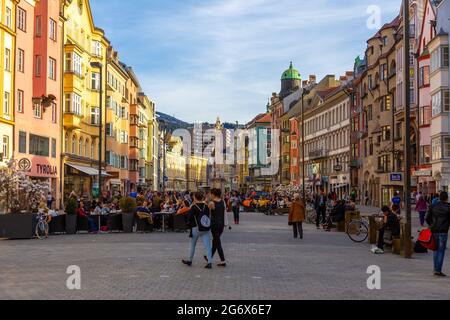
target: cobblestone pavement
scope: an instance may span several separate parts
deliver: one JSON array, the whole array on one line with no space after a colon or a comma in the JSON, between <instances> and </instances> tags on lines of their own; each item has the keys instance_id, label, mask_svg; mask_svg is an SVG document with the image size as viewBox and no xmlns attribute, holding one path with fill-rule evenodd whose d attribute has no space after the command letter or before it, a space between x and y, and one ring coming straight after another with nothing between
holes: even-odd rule
<instances>
[{"instance_id":1,"label":"cobblestone pavement","mask_svg":"<svg viewBox=\"0 0 450 320\"><path fill-rule=\"evenodd\" d=\"M204 270L203 247L200 241L193 267L189 268L182 265L179 261L186 256L188 248L188 234L177 233L80 235L72 236L56 236L46 240L0 241L0 299L208 299L219 300L242 299L265 299L269 300L286 299L450 299L450 279L437 279L432 276L432 255L420 255L409 261L391 254L376 256L369 253L370 245L352 243L344 233L317 231L313 226L307 226L304 241L293 239L286 217L271 217L260 214L243 214L241 225L225 232L223 240L229 268L223 269ZM66 270L69 265L78 265L81 269L81 290L71 291L66 288ZM367 268L372 265L380 266L382 273L382 290L368 290L366 284L368 276ZM450 264L446 262L446 270L450 272Z\"/></svg>"}]
</instances>

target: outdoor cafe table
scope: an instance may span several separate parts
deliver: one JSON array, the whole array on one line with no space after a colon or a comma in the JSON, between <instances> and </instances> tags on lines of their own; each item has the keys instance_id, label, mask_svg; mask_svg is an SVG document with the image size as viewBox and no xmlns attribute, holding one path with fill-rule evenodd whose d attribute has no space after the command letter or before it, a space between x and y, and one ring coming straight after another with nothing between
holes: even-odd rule
<instances>
[{"instance_id":1,"label":"outdoor cafe table","mask_svg":"<svg viewBox=\"0 0 450 320\"><path fill-rule=\"evenodd\" d=\"M102 233L101 228L101 218L103 217L107 217L111 215L117 214L121 214L121 211L119 210L112 210L105 214L99 214L91 213L91 215L90 216L94 218L97 217L98 219L98 224L99 232Z\"/></svg>"},{"instance_id":2,"label":"outdoor cafe table","mask_svg":"<svg viewBox=\"0 0 450 320\"><path fill-rule=\"evenodd\" d=\"M175 212L171 211L173 212L163 212L153 213L153 215L157 216L159 216L157 215L162 216L162 232L165 233L166 231L165 225L166 217L168 216L172 216Z\"/></svg>"}]
</instances>

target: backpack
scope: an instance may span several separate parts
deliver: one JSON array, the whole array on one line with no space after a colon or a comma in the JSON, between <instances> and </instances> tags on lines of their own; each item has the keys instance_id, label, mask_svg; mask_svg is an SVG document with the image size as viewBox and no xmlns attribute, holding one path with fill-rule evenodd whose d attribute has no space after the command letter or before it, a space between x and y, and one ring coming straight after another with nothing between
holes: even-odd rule
<instances>
[{"instance_id":1,"label":"backpack","mask_svg":"<svg viewBox=\"0 0 450 320\"><path fill-rule=\"evenodd\" d=\"M419 236L418 241L423 247L432 251L436 251L437 249L437 244L434 236L430 229L425 229L423 230L422 230Z\"/></svg>"},{"instance_id":2,"label":"backpack","mask_svg":"<svg viewBox=\"0 0 450 320\"><path fill-rule=\"evenodd\" d=\"M211 230L211 218L209 209L207 205L204 205L203 211L197 204L196 206L199 212L199 216L198 214L199 221L198 221L196 216L194 215L198 229L201 232L206 232Z\"/></svg>"}]
</instances>

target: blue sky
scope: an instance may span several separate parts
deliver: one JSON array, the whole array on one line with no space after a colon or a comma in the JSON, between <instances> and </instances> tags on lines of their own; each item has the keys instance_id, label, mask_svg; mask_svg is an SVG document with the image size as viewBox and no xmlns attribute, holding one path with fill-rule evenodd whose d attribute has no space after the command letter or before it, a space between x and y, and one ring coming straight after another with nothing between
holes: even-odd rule
<instances>
[{"instance_id":1,"label":"blue sky","mask_svg":"<svg viewBox=\"0 0 450 320\"><path fill-rule=\"evenodd\" d=\"M189 122L200 121L214 121L218 115L224 121L245 123L259 113L264 112L268 97L274 92L280 91L280 76L292 60L304 79L310 74L316 74L319 80L326 74L334 74L338 76L348 70L352 70L355 57L364 52L367 39L377 31L367 28L368 6L375 5L381 9L381 23L390 22L400 11L401 0L317 0L313 1L291 0L91 0L95 24L106 31L106 35L120 55L121 60L133 67L139 78L144 91L156 102L158 110Z\"/></svg>"}]
</instances>

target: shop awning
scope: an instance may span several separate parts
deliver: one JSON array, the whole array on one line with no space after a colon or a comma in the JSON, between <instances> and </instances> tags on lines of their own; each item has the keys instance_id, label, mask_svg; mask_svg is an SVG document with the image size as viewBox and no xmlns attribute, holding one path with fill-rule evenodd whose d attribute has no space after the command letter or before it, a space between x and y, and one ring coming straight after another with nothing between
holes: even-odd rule
<instances>
[{"instance_id":1,"label":"shop awning","mask_svg":"<svg viewBox=\"0 0 450 320\"><path fill-rule=\"evenodd\" d=\"M94 168L78 165L66 163L68 164L65 164L79 171L91 176L98 176L99 170ZM111 176L104 171L102 171L102 176L106 177L110 177Z\"/></svg>"}]
</instances>

